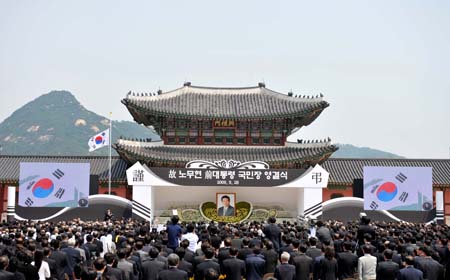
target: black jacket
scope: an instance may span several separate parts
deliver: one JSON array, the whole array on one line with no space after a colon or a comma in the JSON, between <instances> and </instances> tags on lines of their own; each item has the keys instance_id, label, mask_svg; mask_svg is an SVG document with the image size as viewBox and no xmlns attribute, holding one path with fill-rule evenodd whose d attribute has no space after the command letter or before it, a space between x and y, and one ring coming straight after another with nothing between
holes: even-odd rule
<instances>
[{"instance_id":1,"label":"black jacket","mask_svg":"<svg viewBox=\"0 0 450 280\"><path fill-rule=\"evenodd\" d=\"M350 252L343 252L337 254L338 268L338 274L340 279L353 278L357 268L358 264L358 257L354 254Z\"/></svg>"},{"instance_id":2,"label":"black jacket","mask_svg":"<svg viewBox=\"0 0 450 280\"><path fill-rule=\"evenodd\" d=\"M169 267L168 269L164 270L159 273L158 280L187 280L188 278L188 274L186 271L173 267Z\"/></svg>"},{"instance_id":3,"label":"black jacket","mask_svg":"<svg viewBox=\"0 0 450 280\"><path fill-rule=\"evenodd\" d=\"M382 280L394 280L398 277L399 269L399 265L391 260L387 260L389 261L385 261L378 263L376 272L377 278L377 279Z\"/></svg>"},{"instance_id":4,"label":"black jacket","mask_svg":"<svg viewBox=\"0 0 450 280\"><path fill-rule=\"evenodd\" d=\"M226 275L226 280L241 280L244 275L245 277L246 270L244 261L236 258L237 257L231 257L231 258L224 260L223 264L222 268L223 266L222 274Z\"/></svg>"},{"instance_id":5,"label":"black jacket","mask_svg":"<svg viewBox=\"0 0 450 280\"><path fill-rule=\"evenodd\" d=\"M296 278L296 271L295 266L285 263L277 266L274 273L274 277L277 279L282 280L295 280Z\"/></svg>"},{"instance_id":6,"label":"black jacket","mask_svg":"<svg viewBox=\"0 0 450 280\"><path fill-rule=\"evenodd\" d=\"M310 275L311 272L312 274L313 262L312 258L304 254L297 255L299 256L294 257L292 264L295 266L296 270L296 276L298 280L306 280L310 279L309 275Z\"/></svg>"}]
</instances>

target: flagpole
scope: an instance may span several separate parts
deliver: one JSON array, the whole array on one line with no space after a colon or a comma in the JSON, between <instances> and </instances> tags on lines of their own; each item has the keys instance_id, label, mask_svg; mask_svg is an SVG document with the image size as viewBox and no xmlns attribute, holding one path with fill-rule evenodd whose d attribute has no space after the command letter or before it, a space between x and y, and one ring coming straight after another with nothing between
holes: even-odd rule
<instances>
[{"instance_id":1,"label":"flagpole","mask_svg":"<svg viewBox=\"0 0 450 280\"><path fill-rule=\"evenodd\" d=\"M109 138L109 173L108 190L108 194L111 195L111 176L112 158L112 136L112 122L111 115L112 117L112 112L109 113L110 121Z\"/></svg>"}]
</instances>

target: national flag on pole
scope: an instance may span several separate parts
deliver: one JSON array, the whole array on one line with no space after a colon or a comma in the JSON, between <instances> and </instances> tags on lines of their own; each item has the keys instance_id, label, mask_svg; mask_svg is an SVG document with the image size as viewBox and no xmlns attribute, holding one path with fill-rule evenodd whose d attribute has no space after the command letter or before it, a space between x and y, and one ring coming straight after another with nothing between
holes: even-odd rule
<instances>
[{"instance_id":1,"label":"national flag on pole","mask_svg":"<svg viewBox=\"0 0 450 280\"><path fill-rule=\"evenodd\" d=\"M88 142L89 148L89 152L91 152L103 147L106 146L110 145L109 133L109 129L107 129L97 134L90 138Z\"/></svg>"}]
</instances>

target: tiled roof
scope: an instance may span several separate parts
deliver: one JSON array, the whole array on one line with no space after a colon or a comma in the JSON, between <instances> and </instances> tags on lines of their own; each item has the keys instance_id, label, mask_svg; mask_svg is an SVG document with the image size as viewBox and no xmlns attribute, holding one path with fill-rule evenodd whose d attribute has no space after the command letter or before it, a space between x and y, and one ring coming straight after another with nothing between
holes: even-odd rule
<instances>
[{"instance_id":1,"label":"tiled roof","mask_svg":"<svg viewBox=\"0 0 450 280\"><path fill-rule=\"evenodd\" d=\"M446 159L352 159L330 158L321 164L330 174L330 179L329 184L348 185L352 184L354 179L362 178L363 166L390 166L433 167L433 182L434 186L450 187L450 160ZM99 180L104 182L108 180L108 174L109 158L101 156L96 157L68 156L0 156L0 182L13 183L17 183L19 176L19 162L91 162L91 173L100 176ZM126 170L129 165L126 161L117 157L112 157L112 178L114 182L126 182ZM224 159L232 159L229 156Z\"/></svg>"},{"instance_id":2,"label":"tiled roof","mask_svg":"<svg viewBox=\"0 0 450 280\"><path fill-rule=\"evenodd\" d=\"M50 162L73 163L90 163L91 175L99 175L99 181L108 181L109 175L109 158L101 156L23 156L0 156L0 182L17 182L19 178L20 162ZM126 180L125 171L127 167L127 163L115 155L112 159L112 182L125 182Z\"/></svg>"},{"instance_id":3,"label":"tiled roof","mask_svg":"<svg viewBox=\"0 0 450 280\"><path fill-rule=\"evenodd\" d=\"M348 184L353 182L353 179L363 178L363 166L390 166L413 167L432 167L433 173L433 184L436 186L450 186L450 160L446 159L353 159L331 158L322 164L324 169L330 172L330 182L336 184Z\"/></svg>"},{"instance_id":4,"label":"tiled roof","mask_svg":"<svg viewBox=\"0 0 450 280\"><path fill-rule=\"evenodd\" d=\"M200 159L208 161L212 161L226 159L231 159L243 162L250 161L263 161L270 164L283 163L301 163L306 161L321 162L330 156L338 148L327 141L312 143L301 144L295 143L289 143L285 146L229 146L223 145L219 146L203 145L194 145L190 146L182 145L163 145L162 141L158 142L142 142L126 140L121 139L113 146L119 154L133 162L140 160L148 162L158 161L178 163L186 163L192 160Z\"/></svg>"},{"instance_id":5,"label":"tiled roof","mask_svg":"<svg viewBox=\"0 0 450 280\"><path fill-rule=\"evenodd\" d=\"M129 93L122 101L127 107L132 115L137 119L143 119L136 116L142 113L153 115L168 115L176 117L200 117L208 119L221 118L245 118L252 119L256 118L269 119L283 117L313 117L311 121L316 118L323 109L329 106L327 102L323 100L322 95L312 96L291 96L270 90L261 84L257 87L235 88L219 88L192 86L187 82L183 87L169 92L154 94L141 94Z\"/></svg>"}]
</instances>

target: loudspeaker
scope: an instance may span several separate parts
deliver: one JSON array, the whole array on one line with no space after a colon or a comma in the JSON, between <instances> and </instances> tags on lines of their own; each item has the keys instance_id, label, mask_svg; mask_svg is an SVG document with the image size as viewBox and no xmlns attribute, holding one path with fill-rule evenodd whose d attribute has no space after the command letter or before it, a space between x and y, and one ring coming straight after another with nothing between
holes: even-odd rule
<instances>
[{"instance_id":1,"label":"loudspeaker","mask_svg":"<svg viewBox=\"0 0 450 280\"><path fill-rule=\"evenodd\" d=\"M364 198L363 191L363 179L354 179L353 182L353 197Z\"/></svg>"},{"instance_id":2,"label":"loudspeaker","mask_svg":"<svg viewBox=\"0 0 450 280\"><path fill-rule=\"evenodd\" d=\"M98 187L98 182L99 176L97 175L90 175L89 191L89 195L94 195L98 194L99 186Z\"/></svg>"}]
</instances>

